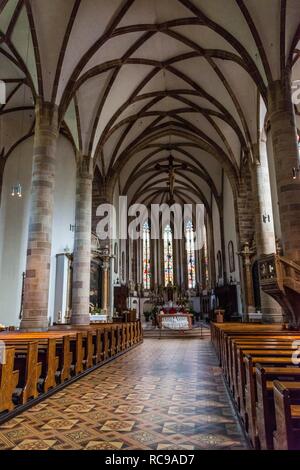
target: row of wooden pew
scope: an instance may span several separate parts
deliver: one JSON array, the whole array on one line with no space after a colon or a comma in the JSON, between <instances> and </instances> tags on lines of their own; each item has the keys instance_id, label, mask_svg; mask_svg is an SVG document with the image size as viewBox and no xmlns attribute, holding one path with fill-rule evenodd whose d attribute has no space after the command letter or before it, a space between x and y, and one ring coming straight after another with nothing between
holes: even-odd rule
<instances>
[{"instance_id":1,"label":"row of wooden pew","mask_svg":"<svg viewBox=\"0 0 300 470\"><path fill-rule=\"evenodd\" d=\"M0 366L0 420L17 407L39 397L62 384L66 384L71 379L127 350L142 342L142 329L139 321L119 324L100 324L91 326L84 329L27 333L17 332L0 332L0 349L2 360Z\"/></svg>"},{"instance_id":2,"label":"row of wooden pew","mask_svg":"<svg viewBox=\"0 0 300 470\"><path fill-rule=\"evenodd\" d=\"M283 330L281 325L220 324L212 323L211 328L211 338L220 362L230 392L246 432L253 447L259 449L300 450L300 362L297 358L297 340L300 345L300 333Z\"/></svg>"}]
</instances>

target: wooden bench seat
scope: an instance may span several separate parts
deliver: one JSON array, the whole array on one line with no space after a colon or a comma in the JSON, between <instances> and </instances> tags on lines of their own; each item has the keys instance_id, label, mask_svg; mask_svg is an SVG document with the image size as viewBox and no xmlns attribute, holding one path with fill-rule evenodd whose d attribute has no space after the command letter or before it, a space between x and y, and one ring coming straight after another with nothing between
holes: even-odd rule
<instances>
[{"instance_id":1,"label":"wooden bench seat","mask_svg":"<svg viewBox=\"0 0 300 470\"><path fill-rule=\"evenodd\" d=\"M291 382L300 382L300 369L298 365L293 364L292 356L296 349L295 341L299 341L300 337L299 331L294 333L281 329L281 325L212 324L211 328L213 344L217 354L232 397L236 405L250 439L254 447L272 448L272 434L274 430L274 418L273 381L278 378L287 389ZM256 366L265 370L267 374L263 388L256 384ZM299 413L298 402L291 405L293 423L297 418L297 413ZM299 386L293 384L291 388L295 391ZM261 396L261 389L265 395L263 400Z\"/></svg>"},{"instance_id":2,"label":"wooden bench seat","mask_svg":"<svg viewBox=\"0 0 300 470\"><path fill-rule=\"evenodd\" d=\"M15 390L18 384L19 378L19 371L14 369L14 365L15 349L12 347L7 347L5 351L5 363L0 364L0 413L7 411L11 411L15 406L12 399Z\"/></svg>"},{"instance_id":3,"label":"wooden bench seat","mask_svg":"<svg viewBox=\"0 0 300 470\"><path fill-rule=\"evenodd\" d=\"M269 357L279 356L284 357L291 357L294 350L292 347L292 343L277 343L271 346L268 343L267 347L260 343L255 349L251 346L245 346L239 343L232 344L232 352L227 371L227 380L234 398L238 405L239 409L242 405L240 398L245 384L245 374L243 360L244 362L244 355L247 354L254 356Z\"/></svg>"},{"instance_id":4,"label":"wooden bench seat","mask_svg":"<svg viewBox=\"0 0 300 470\"><path fill-rule=\"evenodd\" d=\"M39 394L38 387L38 382L42 373L42 363L38 361L38 341L28 342L24 349L24 345L20 346L16 345L15 348L14 369L19 370L19 378L17 386L13 394L13 397L15 404L25 404L28 400L36 398Z\"/></svg>"},{"instance_id":5,"label":"wooden bench seat","mask_svg":"<svg viewBox=\"0 0 300 470\"><path fill-rule=\"evenodd\" d=\"M64 384L74 377L115 356L137 344L142 340L142 330L139 320L132 323L92 325L80 328L72 328L60 331L56 326L52 331L42 332L32 332L8 331L0 332L0 340L6 342L7 362L0 366L0 412L4 416L16 406L32 402L38 397L42 396L60 384Z\"/></svg>"},{"instance_id":6,"label":"wooden bench seat","mask_svg":"<svg viewBox=\"0 0 300 470\"><path fill-rule=\"evenodd\" d=\"M250 437L252 443L256 448L257 444L256 410L256 401L257 393L256 389L255 372L254 366L259 364L266 367L277 366L281 369L289 369L288 375L292 374L299 377L300 369L298 366L294 366L292 362L292 357L265 357L244 355L245 373L244 398L244 409L241 405L241 410L242 416L246 424L246 428ZM243 402L241 398L241 404Z\"/></svg>"},{"instance_id":7,"label":"wooden bench seat","mask_svg":"<svg viewBox=\"0 0 300 470\"><path fill-rule=\"evenodd\" d=\"M276 429L273 434L273 444L275 450L300 450L300 383L299 388L288 385L279 381L275 380L273 390L274 396Z\"/></svg>"},{"instance_id":8,"label":"wooden bench seat","mask_svg":"<svg viewBox=\"0 0 300 470\"><path fill-rule=\"evenodd\" d=\"M258 442L259 447L264 450L271 449L273 448L273 433L275 429L275 410L273 388L273 381L278 379L283 380L283 385L296 391L297 389L300 397L300 382L296 382L296 380L300 380L300 374L292 370L285 374L280 372L274 368L270 371L267 370L259 364L255 367L256 381L256 423Z\"/></svg>"}]
</instances>

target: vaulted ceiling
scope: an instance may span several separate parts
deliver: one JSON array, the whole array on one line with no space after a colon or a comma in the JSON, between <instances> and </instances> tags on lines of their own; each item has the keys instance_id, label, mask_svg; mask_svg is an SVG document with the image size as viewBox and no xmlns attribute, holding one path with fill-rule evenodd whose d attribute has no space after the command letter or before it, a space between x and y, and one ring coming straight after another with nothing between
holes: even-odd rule
<instances>
[{"instance_id":1,"label":"vaulted ceiling","mask_svg":"<svg viewBox=\"0 0 300 470\"><path fill-rule=\"evenodd\" d=\"M146 202L165 201L168 195L168 174L156 169L156 162L164 163L171 152L177 162L187 162L187 168L178 172L175 191L178 202L194 199L210 204L211 192L217 198L221 191L223 171L233 183L238 181L246 158L251 157L252 144L257 142L260 129L259 103L266 102L268 84L282 77L288 69L293 68L293 80L300 80L300 0L56 0L1 0L0 5L0 78L6 82L8 93L7 104L1 107L1 145L5 159L19 141L32 134L34 127L34 107L37 95L58 105L62 127L62 131L83 154L90 156L99 167L103 180L113 179L132 199Z\"/></svg>"}]
</instances>

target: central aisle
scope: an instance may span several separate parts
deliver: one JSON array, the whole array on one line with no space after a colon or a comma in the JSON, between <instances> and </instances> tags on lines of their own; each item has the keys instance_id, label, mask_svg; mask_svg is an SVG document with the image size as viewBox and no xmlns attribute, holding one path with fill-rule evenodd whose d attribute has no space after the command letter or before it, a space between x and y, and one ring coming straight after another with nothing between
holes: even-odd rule
<instances>
[{"instance_id":1,"label":"central aisle","mask_svg":"<svg viewBox=\"0 0 300 470\"><path fill-rule=\"evenodd\" d=\"M149 449L246 449L246 444L228 397L212 346L209 340L190 339L146 339L142 345L92 373L0 427L0 449L122 449L126 450Z\"/></svg>"}]
</instances>

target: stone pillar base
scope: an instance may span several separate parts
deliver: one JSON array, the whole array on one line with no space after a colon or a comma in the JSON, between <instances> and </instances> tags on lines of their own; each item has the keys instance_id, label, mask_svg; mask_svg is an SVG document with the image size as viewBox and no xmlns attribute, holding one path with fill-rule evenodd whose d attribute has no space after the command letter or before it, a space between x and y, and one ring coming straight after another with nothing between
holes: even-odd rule
<instances>
[{"instance_id":1,"label":"stone pillar base","mask_svg":"<svg viewBox=\"0 0 300 470\"><path fill-rule=\"evenodd\" d=\"M90 325L90 316L85 314L81 314L83 315L72 315L71 319L72 325L81 326L86 326Z\"/></svg>"},{"instance_id":2,"label":"stone pillar base","mask_svg":"<svg viewBox=\"0 0 300 470\"><path fill-rule=\"evenodd\" d=\"M37 332L48 331L48 322L41 321L35 322L31 320L22 320L20 324L20 330L22 330L22 332Z\"/></svg>"}]
</instances>

